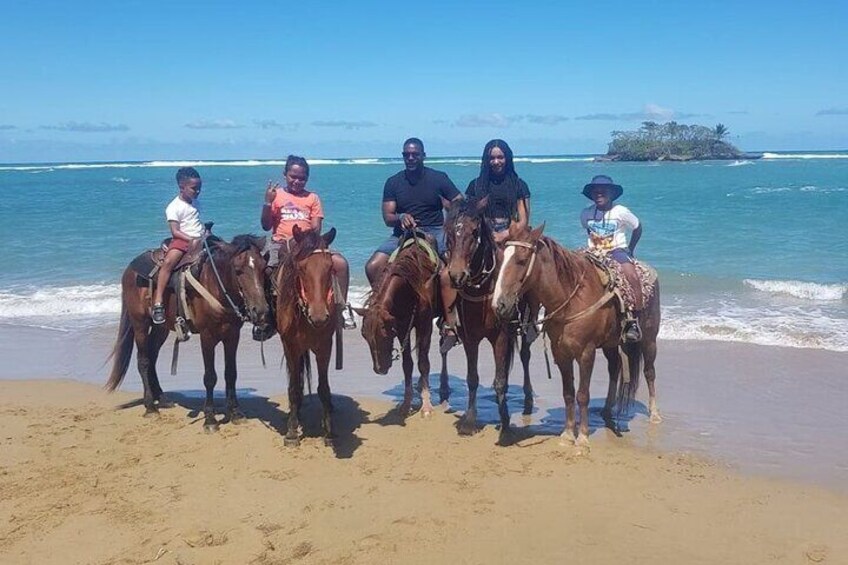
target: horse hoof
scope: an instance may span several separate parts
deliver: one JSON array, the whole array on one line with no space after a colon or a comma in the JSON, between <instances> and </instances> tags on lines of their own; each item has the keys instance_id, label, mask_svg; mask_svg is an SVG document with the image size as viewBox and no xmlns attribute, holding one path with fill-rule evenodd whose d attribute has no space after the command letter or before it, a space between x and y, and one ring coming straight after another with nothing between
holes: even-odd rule
<instances>
[{"instance_id":1,"label":"horse hoof","mask_svg":"<svg viewBox=\"0 0 848 565\"><path fill-rule=\"evenodd\" d=\"M423 410L421 411L421 415L423 419L429 419L432 417L433 413L432 407L431 409Z\"/></svg>"},{"instance_id":2,"label":"horse hoof","mask_svg":"<svg viewBox=\"0 0 848 565\"><path fill-rule=\"evenodd\" d=\"M145 418L158 418L160 415L158 409L154 408L151 408L147 409L143 416Z\"/></svg>"},{"instance_id":3,"label":"horse hoof","mask_svg":"<svg viewBox=\"0 0 848 565\"><path fill-rule=\"evenodd\" d=\"M239 412L232 412L228 417L231 423L238 425L242 424L246 422L246 417L243 413Z\"/></svg>"},{"instance_id":4,"label":"horse hoof","mask_svg":"<svg viewBox=\"0 0 848 565\"><path fill-rule=\"evenodd\" d=\"M324 440L324 445L327 447L333 447L334 445L334 438L330 437L325 437Z\"/></svg>"},{"instance_id":5,"label":"horse hoof","mask_svg":"<svg viewBox=\"0 0 848 565\"><path fill-rule=\"evenodd\" d=\"M467 437L475 435L477 433L477 429L475 425L471 424L466 424L464 423L459 426L458 431L459 435Z\"/></svg>"},{"instance_id":6,"label":"horse hoof","mask_svg":"<svg viewBox=\"0 0 848 565\"><path fill-rule=\"evenodd\" d=\"M573 433L569 431L561 433L560 440L560 445L564 446L568 446L575 445L576 439Z\"/></svg>"},{"instance_id":7,"label":"horse hoof","mask_svg":"<svg viewBox=\"0 0 848 565\"><path fill-rule=\"evenodd\" d=\"M162 395L157 402L158 408L167 409L173 408L177 405L168 398Z\"/></svg>"},{"instance_id":8,"label":"horse hoof","mask_svg":"<svg viewBox=\"0 0 848 565\"><path fill-rule=\"evenodd\" d=\"M498 446L505 447L513 445L516 438L510 428L505 430L500 432L497 444Z\"/></svg>"},{"instance_id":9,"label":"horse hoof","mask_svg":"<svg viewBox=\"0 0 848 565\"><path fill-rule=\"evenodd\" d=\"M288 437L284 437L284 446L289 447L298 447L300 444L300 439L296 437L292 438Z\"/></svg>"},{"instance_id":10,"label":"horse hoof","mask_svg":"<svg viewBox=\"0 0 848 565\"><path fill-rule=\"evenodd\" d=\"M217 423L205 423L204 426L204 431L207 433L214 433L219 431L219 424Z\"/></svg>"},{"instance_id":11,"label":"horse hoof","mask_svg":"<svg viewBox=\"0 0 848 565\"><path fill-rule=\"evenodd\" d=\"M655 412L651 414L649 418L649 422L653 424L657 424L662 423L663 419L659 412Z\"/></svg>"},{"instance_id":12,"label":"horse hoof","mask_svg":"<svg viewBox=\"0 0 848 565\"><path fill-rule=\"evenodd\" d=\"M589 437L583 434L579 434L575 442L575 445L582 448L588 449L590 446Z\"/></svg>"}]
</instances>

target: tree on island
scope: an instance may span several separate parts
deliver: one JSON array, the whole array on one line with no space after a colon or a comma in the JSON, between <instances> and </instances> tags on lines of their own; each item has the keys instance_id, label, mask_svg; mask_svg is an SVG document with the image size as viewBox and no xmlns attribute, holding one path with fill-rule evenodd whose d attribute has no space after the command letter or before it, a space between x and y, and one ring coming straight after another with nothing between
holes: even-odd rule
<instances>
[{"instance_id":1,"label":"tree on island","mask_svg":"<svg viewBox=\"0 0 848 565\"><path fill-rule=\"evenodd\" d=\"M605 160L642 161L670 160L675 161L718 159L756 158L758 156L743 153L724 139L729 133L728 128L722 124L718 124L713 128L697 125L680 124L674 121L661 124L651 121L645 121L638 131L614 131Z\"/></svg>"}]
</instances>

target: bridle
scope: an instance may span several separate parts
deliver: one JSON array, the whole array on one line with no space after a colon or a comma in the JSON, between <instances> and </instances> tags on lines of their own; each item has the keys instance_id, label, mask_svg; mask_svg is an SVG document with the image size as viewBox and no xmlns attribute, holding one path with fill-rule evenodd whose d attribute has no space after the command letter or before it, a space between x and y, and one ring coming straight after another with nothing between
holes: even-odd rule
<instances>
[{"instance_id":1,"label":"bridle","mask_svg":"<svg viewBox=\"0 0 848 565\"><path fill-rule=\"evenodd\" d=\"M303 284L302 278L298 272L298 281L299 285L298 294L298 307L302 315L313 328L317 327L308 313L309 305L305 292L305 288ZM328 249L314 249L307 257L317 254L326 254L330 255L333 253ZM331 304L333 299L333 288L331 284L328 293L327 300L328 308ZM279 289L278 292L283 292L283 289ZM327 309L332 310L332 308Z\"/></svg>"},{"instance_id":2,"label":"bridle","mask_svg":"<svg viewBox=\"0 0 848 565\"><path fill-rule=\"evenodd\" d=\"M234 314L243 322L249 321L249 317L244 313L244 307L237 306L227 290L225 286L215 263L213 254L206 238L203 238L203 245L207 254L208 260L219 288ZM236 285L243 304L245 303L243 290L237 276L236 278ZM205 297L209 302L209 297Z\"/></svg>"},{"instance_id":3,"label":"bridle","mask_svg":"<svg viewBox=\"0 0 848 565\"><path fill-rule=\"evenodd\" d=\"M490 293L482 297L476 297L468 296L462 292L465 289L481 290L486 284L490 282L497 263L496 246L492 244L489 257L483 256L484 248L482 245L482 222L487 221L481 218L480 221L481 226L478 230L474 243L474 247L469 262L469 267L474 264L476 258L479 257L480 263L480 270L474 273L468 273L468 277L459 290L464 299L474 301L478 300L482 301L486 299ZM455 225L454 235L461 230L463 226L462 222L457 222Z\"/></svg>"}]
</instances>

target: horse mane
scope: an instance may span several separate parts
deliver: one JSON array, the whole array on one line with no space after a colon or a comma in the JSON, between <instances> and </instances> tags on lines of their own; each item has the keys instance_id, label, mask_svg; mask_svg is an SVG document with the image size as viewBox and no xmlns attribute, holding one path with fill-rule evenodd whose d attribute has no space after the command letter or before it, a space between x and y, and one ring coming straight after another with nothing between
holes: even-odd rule
<instances>
[{"instance_id":1,"label":"horse mane","mask_svg":"<svg viewBox=\"0 0 848 565\"><path fill-rule=\"evenodd\" d=\"M318 250L325 248L324 239L314 230L303 231L299 242L294 239L289 240L288 250L284 249L280 256L278 289L280 301L285 306L293 305L297 302L300 290L297 281L298 275L296 263Z\"/></svg>"},{"instance_id":2,"label":"horse mane","mask_svg":"<svg viewBox=\"0 0 848 565\"><path fill-rule=\"evenodd\" d=\"M428 253L416 244L412 244L398 253L394 261L388 264L381 278L377 289L369 293L365 301L365 307L377 310L381 308L388 308L386 301L386 294L392 277L396 276L404 280L417 295L424 297L424 286L428 279L434 276L437 271ZM435 245L433 241L428 238L428 244Z\"/></svg>"},{"instance_id":3,"label":"horse mane","mask_svg":"<svg viewBox=\"0 0 848 565\"><path fill-rule=\"evenodd\" d=\"M241 235L236 235L230 243L232 245L236 248L234 253L237 254L246 251L252 247L261 252L264 247L264 237L261 237L254 234L239 234Z\"/></svg>"},{"instance_id":4,"label":"horse mane","mask_svg":"<svg viewBox=\"0 0 848 565\"><path fill-rule=\"evenodd\" d=\"M582 273L585 266L579 265L579 256L575 253L565 248L549 237L543 236L540 240L542 244L550 249L556 271L559 279L570 283L572 287L577 285L578 281L578 273Z\"/></svg>"}]
</instances>

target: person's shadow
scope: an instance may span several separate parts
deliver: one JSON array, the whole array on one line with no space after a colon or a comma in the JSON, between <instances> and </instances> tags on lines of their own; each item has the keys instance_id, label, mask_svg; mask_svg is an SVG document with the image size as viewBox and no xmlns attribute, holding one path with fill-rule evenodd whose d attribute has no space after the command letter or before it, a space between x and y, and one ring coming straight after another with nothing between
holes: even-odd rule
<instances>
[{"instance_id":1,"label":"person's shadow","mask_svg":"<svg viewBox=\"0 0 848 565\"><path fill-rule=\"evenodd\" d=\"M332 418L334 437L332 448L337 458L350 458L362 443L356 432L363 424L368 422L370 414L362 409L357 401L347 396L332 394L333 407ZM258 420L266 427L282 436L287 433L288 413L281 409L280 404L263 395L257 394L256 389L250 388L239 388L237 392L240 408L247 420ZM301 427L303 437L323 437L321 422L323 412L321 403L316 394L307 394L304 399L301 409ZM166 392L168 400L188 411L186 417L199 421L203 419L203 407L205 400L205 390L197 389L187 389ZM224 392L216 392L214 397L216 418L220 425L232 425L225 413L226 400ZM142 400L138 399L120 405L116 408L124 409L142 405Z\"/></svg>"}]
</instances>

